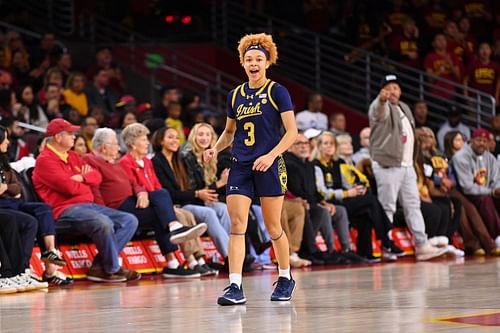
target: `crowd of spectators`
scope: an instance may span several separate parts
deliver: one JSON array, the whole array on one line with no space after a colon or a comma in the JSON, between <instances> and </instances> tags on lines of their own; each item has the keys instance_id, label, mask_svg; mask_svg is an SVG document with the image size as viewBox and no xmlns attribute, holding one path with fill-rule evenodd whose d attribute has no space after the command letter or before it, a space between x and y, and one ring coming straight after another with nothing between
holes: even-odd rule
<instances>
[{"instance_id":1,"label":"crowd of spectators","mask_svg":"<svg viewBox=\"0 0 500 333\"><path fill-rule=\"evenodd\" d=\"M120 267L116 256L140 227L146 225L154 230L156 240L167 263L163 277L197 277L217 274L218 270L227 270L227 249L230 223L224 199L231 153L222 151L209 165L202 162L201 153L215 143L221 120L202 108L202 96L167 85L161 91L158 105L138 103L109 47L97 48L94 64L85 70L75 70L69 50L59 47L53 33L44 33L39 44L26 46L21 35L11 31L4 34L4 47L0 49L0 141L0 213L10 228L0 228L0 290L8 292L70 284L72 280L58 271L57 266L66 264L57 249L55 225L61 221L96 244L100 253L87 274L91 281L122 282L140 279L140 274ZM348 133L345 114L338 112L324 113L321 94L311 93L305 109L297 113L297 124L301 132L285 156L289 174L289 184L282 213L282 225L290 241L290 262L293 267L328 264L363 264L394 260L405 254L392 239L392 227L407 225L400 207L393 218L388 218L378 198L370 157L370 127L358 133ZM446 121L438 128L431 128L427 123L428 103L422 99L412 107L417 126L415 167L422 211L430 244L462 257L465 253L450 243L456 232L462 236L466 255L500 255L499 180L497 158L500 148L500 118L494 118L492 133L484 129L471 130L461 122L461 112L453 105ZM457 34L455 20L465 27L471 19L467 11L443 10L443 25L431 25L432 20L413 18L403 13L404 6L394 0L394 15L387 15L388 24L392 24L389 45L403 45L402 36L418 37L416 22L427 22L426 32L434 37L434 52L422 58L417 40L404 57L396 57L396 47L391 51L396 60L421 68L439 58L451 78L463 80L467 86L478 88L476 72L495 81L494 94L498 91L498 68L492 65L494 74L477 69L465 73L464 68L490 62L492 52L489 44L462 44L461 58L447 44L453 34ZM254 202L249 217L245 270L270 267L270 238L265 229L259 202ZM41 281L32 277L27 267L36 236L43 251L42 256L47 265ZM21 192L18 179L33 172L33 186L42 202L27 202ZM198 237L207 232L224 261L207 257ZM373 257L372 230L382 246L381 257ZM318 233L324 238L325 248L320 248L315 240ZM179 248L187 260L180 263L174 254ZM56 220L50 220L42 210L50 207ZM432 1L429 6L441 14L438 1ZM355 245L351 239L350 227L357 230ZM479 30L475 41L484 40ZM27 210L22 217L12 212ZM437 66L429 65L428 71L435 71ZM335 246L334 232L341 246ZM489 9L487 1L481 1L485 9Z\"/></svg>"}]
</instances>

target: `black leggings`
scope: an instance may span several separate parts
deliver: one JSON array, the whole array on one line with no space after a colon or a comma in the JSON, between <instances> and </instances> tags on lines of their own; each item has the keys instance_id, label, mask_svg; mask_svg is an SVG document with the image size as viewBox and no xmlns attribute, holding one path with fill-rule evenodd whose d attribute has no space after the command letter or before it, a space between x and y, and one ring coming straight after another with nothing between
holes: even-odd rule
<instances>
[{"instance_id":1,"label":"black leggings","mask_svg":"<svg viewBox=\"0 0 500 333\"><path fill-rule=\"evenodd\" d=\"M383 246L388 247L392 244L388 236L388 232L392 229L392 225L379 201L376 196L370 193L363 195L345 199L340 204L346 207L350 221L358 221L355 225L359 230L360 222L362 222L370 225L370 245L371 243L371 229L372 227L375 231L377 238L381 240Z\"/></svg>"},{"instance_id":2,"label":"black leggings","mask_svg":"<svg viewBox=\"0 0 500 333\"><path fill-rule=\"evenodd\" d=\"M19 228L15 216L4 211L0 212L0 272L1 278L7 278L15 276L23 272L25 268L23 257L23 248L19 232Z\"/></svg>"}]
</instances>

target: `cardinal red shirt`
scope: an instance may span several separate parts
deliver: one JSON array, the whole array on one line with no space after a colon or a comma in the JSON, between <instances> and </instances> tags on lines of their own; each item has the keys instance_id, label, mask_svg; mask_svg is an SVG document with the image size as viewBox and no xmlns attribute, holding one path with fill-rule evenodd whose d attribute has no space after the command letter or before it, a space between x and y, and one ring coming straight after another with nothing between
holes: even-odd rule
<instances>
[{"instance_id":1,"label":"cardinal red shirt","mask_svg":"<svg viewBox=\"0 0 500 333\"><path fill-rule=\"evenodd\" d=\"M469 79L469 85L470 87L484 92L493 95L495 94L496 83L499 77L500 73L500 66L496 62L490 61L486 64L481 63L479 60L475 59L468 67L466 75Z\"/></svg>"}]
</instances>

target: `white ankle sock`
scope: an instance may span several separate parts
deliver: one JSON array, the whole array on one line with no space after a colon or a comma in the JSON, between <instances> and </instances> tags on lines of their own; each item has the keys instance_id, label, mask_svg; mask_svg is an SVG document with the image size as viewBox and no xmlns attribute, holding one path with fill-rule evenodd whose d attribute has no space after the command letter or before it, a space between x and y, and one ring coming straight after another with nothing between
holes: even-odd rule
<instances>
[{"instance_id":1,"label":"white ankle sock","mask_svg":"<svg viewBox=\"0 0 500 333\"><path fill-rule=\"evenodd\" d=\"M206 263L203 257L199 257L201 258L198 258L198 264L201 266L206 264Z\"/></svg>"},{"instance_id":2,"label":"white ankle sock","mask_svg":"<svg viewBox=\"0 0 500 333\"><path fill-rule=\"evenodd\" d=\"M230 273L229 276L230 284L231 284L235 283L240 289L241 287L242 279L242 275L240 274L234 273Z\"/></svg>"},{"instance_id":3,"label":"white ankle sock","mask_svg":"<svg viewBox=\"0 0 500 333\"><path fill-rule=\"evenodd\" d=\"M169 230L172 231L179 229L184 226L179 222L177 221L173 221L169 223Z\"/></svg>"},{"instance_id":4,"label":"white ankle sock","mask_svg":"<svg viewBox=\"0 0 500 333\"><path fill-rule=\"evenodd\" d=\"M279 268L279 277L284 277L290 280L291 279L290 268L287 269L283 269Z\"/></svg>"},{"instance_id":5,"label":"white ankle sock","mask_svg":"<svg viewBox=\"0 0 500 333\"><path fill-rule=\"evenodd\" d=\"M167 267L171 269L176 269L178 268L180 264L177 259L171 259L173 260L169 260L167 264Z\"/></svg>"},{"instance_id":6,"label":"white ankle sock","mask_svg":"<svg viewBox=\"0 0 500 333\"><path fill-rule=\"evenodd\" d=\"M197 260L193 258L193 259L189 261L188 265L189 269L193 270L196 265L198 265L198 261Z\"/></svg>"}]
</instances>

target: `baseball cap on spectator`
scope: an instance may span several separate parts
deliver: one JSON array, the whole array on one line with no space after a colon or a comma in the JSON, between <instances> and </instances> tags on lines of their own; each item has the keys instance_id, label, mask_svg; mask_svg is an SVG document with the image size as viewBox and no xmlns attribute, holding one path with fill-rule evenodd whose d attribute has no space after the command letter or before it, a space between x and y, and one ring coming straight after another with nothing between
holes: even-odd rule
<instances>
[{"instance_id":1,"label":"baseball cap on spectator","mask_svg":"<svg viewBox=\"0 0 500 333\"><path fill-rule=\"evenodd\" d=\"M116 102L116 107L122 107L130 104L134 104L136 102L135 98L131 95L125 95L121 97L119 102L117 104Z\"/></svg>"},{"instance_id":2,"label":"baseball cap on spectator","mask_svg":"<svg viewBox=\"0 0 500 333\"><path fill-rule=\"evenodd\" d=\"M304 136L309 140L318 136L322 133L322 131L314 128L310 128L305 131L304 132Z\"/></svg>"},{"instance_id":3,"label":"baseball cap on spectator","mask_svg":"<svg viewBox=\"0 0 500 333\"><path fill-rule=\"evenodd\" d=\"M58 119L53 119L48 125L46 131L45 136L48 137L54 136L62 132L67 132L72 133L76 132L80 130L80 126L76 126L61 118L56 118Z\"/></svg>"},{"instance_id":4,"label":"baseball cap on spectator","mask_svg":"<svg viewBox=\"0 0 500 333\"><path fill-rule=\"evenodd\" d=\"M137 104L136 110L137 108L137 111L141 113L151 109L152 107L153 106L149 103L145 102L146 103L142 103L138 105Z\"/></svg>"},{"instance_id":5,"label":"baseball cap on spectator","mask_svg":"<svg viewBox=\"0 0 500 333\"><path fill-rule=\"evenodd\" d=\"M472 133L471 138L473 139L479 137L489 139L491 134L487 129L483 128L476 128Z\"/></svg>"},{"instance_id":6,"label":"baseball cap on spectator","mask_svg":"<svg viewBox=\"0 0 500 333\"><path fill-rule=\"evenodd\" d=\"M400 83L397 76L394 74L388 74L384 76L382 80L381 89L383 88L387 85L391 83L395 83L399 85L400 87Z\"/></svg>"},{"instance_id":7,"label":"baseball cap on spectator","mask_svg":"<svg viewBox=\"0 0 500 333\"><path fill-rule=\"evenodd\" d=\"M462 115L462 111L461 108L456 105L452 105L454 104L450 105L449 105L448 109L448 113L450 117L456 116L460 116Z\"/></svg>"},{"instance_id":8,"label":"baseball cap on spectator","mask_svg":"<svg viewBox=\"0 0 500 333\"><path fill-rule=\"evenodd\" d=\"M0 70L0 88L4 88L8 89L11 87L13 79L12 80L12 76L8 71Z\"/></svg>"}]
</instances>

